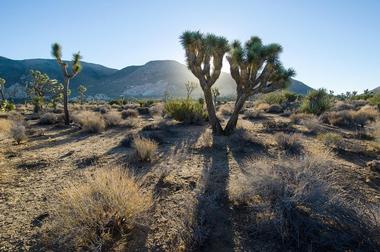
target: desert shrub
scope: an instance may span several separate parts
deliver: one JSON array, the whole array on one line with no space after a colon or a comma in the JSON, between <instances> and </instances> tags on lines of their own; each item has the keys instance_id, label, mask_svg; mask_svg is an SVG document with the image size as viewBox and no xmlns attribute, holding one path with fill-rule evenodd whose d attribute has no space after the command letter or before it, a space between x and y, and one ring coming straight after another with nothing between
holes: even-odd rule
<instances>
[{"instance_id":1,"label":"desert shrub","mask_svg":"<svg viewBox=\"0 0 380 252\"><path fill-rule=\"evenodd\" d=\"M269 120L262 123L263 125L264 130L268 132L279 131L283 131L290 132L294 131L291 124L283 121Z\"/></svg>"},{"instance_id":2,"label":"desert shrub","mask_svg":"<svg viewBox=\"0 0 380 252\"><path fill-rule=\"evenodd\" d=\"M154 101L152 100L139 100L138 102L141 108L142 107L149 107L153 105L154 103Z\"/></svg>"},{"instance_id":3,"label":"desert shrub","mask_svg":"<svg viewBox=\"0 0 380 252\"><path fill-rule=\"evenodd\" d=\"M48 125L54 124L58 122L63 118L58 115L57 114L48 112L49 113L46 113L41 116L40 115L39 124Z\"/></svg>"},{"instance_id":4,"label":"desert shrub","mask_svg":"<svg viewBox=\"0 0 380 252\"><path fill-rule=\"evenodd\" d=\"M247 109L244 113L244 117L247 119L251 119L249 120L261 118L263 117L262 111L261 110L253 109Z\"/></svg>"},{"instance_id":5,"label":"desert shrub","mask_svg":"<svg viewBox=\"0 0 380 252\"><path fill-rule=\"evenodd\" d=\"M54 217L53 222L48 228L48 243L57 246L64 251L109 251L115 243L135 228L137 218L151 206L152 198L151 194L143 191L138 181L127 173L121 168L116 168L108 169L103 168L95 170L91 175L86 176L84 181L69 184L58 194L53 213Z\"/></svg>"},{"instance_id":6,"label":"desert shrub","mask_svg":"<svg viewBox=\"0 0 380 252\"><path fill-rule=\"evenodd\" d=\"M311 114L301 113L293 113L295 114L291 114L290 117L291 122L295 124L302 124L303 122L303 121L315 118L315 116Z\"/></svg>"},{"instance_id":7,"label":"desert shrub","mask_svg":"<svg viewBox=\"0 0 380 252\"><path fill-rule=\"evenodd\" d=\"M333 106L331 109L333 111L351 110L354 110L355 108L355 106L347 102L343 101L337 101Z\"/></svg>"},{"instance_id":8,"label":"desert shrub","mask_svg":"<svg viewBox=\"0 0 380 252\"><path fill-rule=\"evenodd\" d=\"M285 151L288 154L299 154L302 148L302 147L299 134L292 134L276 133L274 137L277 144L280 149Z\"/></svg>"},{"instance_id":9,"label":"desert shrub","mask_svg":"<svg viewBox=\"0 0 380 252\"><path fill-rule=\"evenodd\" d=\"M304 98L300 109L303 112L310 113L318 115L322 114L325 111L329 109L332 105L332 100L330 96L326 91L325 89L317 89L319 90L314 90L309 92Z\"/></svg>"},{"instance_id":10,"label":"desert shrub","mask_svg":"<svg viewBox=\"0 0 380 252\"><path fill-rule=\"evenodd\" d=\"M108 113L111 109L111 106L107 105L102 105L104 106L97 107L93 110L96 112L100 112L102 114Z\"/></svg>"},{"instance_id":11,"label":"desert shrub","mask_svg":"<svg viewBox=\"0 0 380 252\"><path fill-rule=\"evenodd\" d=\"M120 113L119 113L115 111L112 111L103 115L104 120L107 127L112 127L119 126L121 124L122 120Z\"/></svg>"},{"instance_id":12,"label":"desert shrub","mask_svg":"<svg viewBox=\"0 0 380 252\"><path fill-rule=\"evenodd\" d=\"M109 101L109 102L108 104L112 106L112 105L116 105L121 106L127 104L128 101L124 99L116 99Z\"/></svg>"},{"instance_id":13,"label":"desert shrub","mask_svg":"<svg viewBox=\"0 0 380 252\"><path fill-rule=\"evenodd\" d=\"M282 91L284 90L280 91L277 91L262 95L260 98L260 100L270 105L277 104L282 104L288 102L292 102L296 100L297 99L297 95L288 91Z\"/></svg>"},{"instance_id":14,"label":"desert shrub","mask_svg":"<svg viewBox=\"0 0 380 252\"><path fill-rule=\"evenodd\" d=\"M282 113L283 111L283 109L281 105L277 104L273 104L269 106L266 110L266 112L271 113Z\"/></svg>"},{"instance_id":15,"label":"desert shrub","mask_svg":"<svg viewBox=\"0 0 380 252\"><path fill-rule=\"evenodd\" d=\"M19 144L24 141L27 140L26 131L26 129L24 125L20 122L14 122L10 130L11 135L16 142L18 144Z\"/></svg>"},{"instance_id":16,"label":"desert shrub","mask_svg":"<svg viewBox=\"0 0 380 252\"><path fill-rule=\"evenodd\" d=\"M106 124L102 116L98 113L90 111L83 111L79 113L75 115L74 115L73 119L78 123L79 123L83 130L90 133L97 133L101 132L105 130Z\"/></svg>"},{"instance_id":17,"label":"desert shrub","mask_svg":"<svg viewBox=\"0 0 380 252\"><path fill-rule=\"evenodd\" d=\"M170 100L165 103L165 113L171 117L178 121L184 122L192 124L193 123L199 123L206 120L207 118L207 114L200 103L190 100Z\"/></svg>"},{"instance_id":18,"label":"desert shrub","mask_svg":"<svg viewBox=\"0 0 380 252\"><path fill-rule=\"evenodd\" d=\"M320 116L320 120L325 123L328 123L335 126L351 128L362 127L366 125L371 122L375 121L378 116L378 113L373 107L365 106L357 111L353 110L348 110L336 111L326 112Z\"/></svg>"},{"instance_id":19,"label":"desert shrub","mask_svg":"<svg viewBox=\"0 0 380 252\"><path fill-rule=\"evenodd\" d=\"M138 107L137 110L140 115L148 115L150 114L150 110L149 107Z\"/></svg>"},{"instance_id":20,"label":"desert shrub","mask_svg":"<svg viewBox=\"0 0 380 252\"><path fill-rule=\"evenodd\" d=\"M157 151L157 144L155 141L138 136L136 136L133 141L132 145L135 150L135 154L137 159L140 161L147 162L151 162L153 159Z\"/></svg>"},{"instance_id":21,"label":"desert shrub","mask_svg":"<svg viewBox=\"0 0 380 252\"><path fill-rule=\"evenodd\" d=\"M155 104L151 107L149 108L150 112L150 115L153 116L162 116L164 113L164 104L162 103L157 103Z\"/></svg>"},{"instance_id":22,"label":"desert shrub","mask_svg":"<svg viewBox=\"0 0 380 252\"><path fill-rule=\"evenodd\" d=\"M312 134L319 132L323 130L323 129L320 124L317 118L307 118L309 119L304 119L302 122L303 125L308 129L309 133L314 133Z\"/></svg>"},{"instance_id":23,"label":"desert shrub","mask_svg":"<svg viewBox=\"0 0 380 252\"><path fill-rule=\"evenodd\" d=\"M243 173L230 183L229 188L231 200L236 208L245 210L246 216L239 225L251 234L255 234L255 239L260 239L264 242L271 244L280 251L311 251L342 251L376 251L379 245L377 235L380 231L378 221L372 213L370 206L363 206L360 202L351 200L348 192L336 183L341 180L335 171L332 163L325 157L318 156L314 157L307 156L299 159L289 160L289 159L272 162L265 160L254 160L247 162Z\"/></svg>"},{"instance_id":24,"label":"desert shrub","mask_svg":"<svg viewBox=\"0 0 380 252\"><path fill-rule=\"evenodd\" d=\"M368 99L368 100L370 104L378 107L380 106L380 92L377 92L377 93L373 95L374 96Z\"/></svg>"},{"instance_id":25,"label":"desert shrub","mask_svg":"<svg viewBox=\"0 0 380 252\"><path fill-rule=\"evenodd\" d=\"M135 109L127 109L123 111L122 111L121 115L123 119L129 118L134 117L132 118L138 117L138 113L139 114Z\"/></svg>"},{"instance_id":26,"label":"desert shrub","mask_svg":"<svg viewBox=\"0 0 380 252\"><path fill-rule=\"evenodd\" d=\"M343 139L341 135L334 133L329 132L327 133L319 134L317 138L325 144L326 146L331 147L336 147L340 142L341 144L342 139Z\"/></svg>"}]
</instances>

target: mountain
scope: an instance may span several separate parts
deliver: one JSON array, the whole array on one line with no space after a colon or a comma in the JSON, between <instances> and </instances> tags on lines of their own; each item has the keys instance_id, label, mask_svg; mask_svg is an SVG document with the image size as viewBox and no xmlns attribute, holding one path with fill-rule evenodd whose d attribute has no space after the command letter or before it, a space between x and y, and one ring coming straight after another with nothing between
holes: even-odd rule
<instances>
[{"instance_id":1,"label":"mountain","mask_svg":"<svg viewBox=\"0 0 380 252\"><path fill-rule=\"evenodd\" d=\"M380 92L380 86L377 87L370 91L373 92L375 93Z\"/></svg>"},{"instance_id":2,"label":"mountain","mask_svg":"<svg viewBox=\"0 0 380 252\"><path fill-rule=\"evenodd\" d=\"M118 70L91 63L83 62L83 71L69 83L74 97L76 94L77 85L84 84L87 88L87 94L92 96L101 95L111 97L146 97L157 98L162 97L166 91L173 96L185 96L184 82L191 81L197 82L195 76L189 71L185 65L173 60L155 60L140 66L131 66ZM62 81L62 75L59 67L55 60L47 59L12 60L0 56L0 77L7 79L8 94L13 89L22 90L26 79L30 70L35 69L46 73L52 78L57 79ZM227 96L234 95L236 86L234 81L229 74L223 72L215 85L220 91L223 96ZM293 79L288 89L299 94L306 94L311 88L301 82ZM197 88L192 95L196 96L201 96L201 89Z\"/></svg>"},{"instance_id":3,"label":"mountain","mask_svg":"<svg viewBox=\"0 0 380 252\"><path fill-rule=\"evenodd\" d=\"M0 76L7 81L6 86L8 89L14 86L21 88L25 85L25 81L28 77L31 69L38 70L47 74L51 78L56 79L62 82L62 73L56 61L52 59L38 59L16 60L0 57ZM118 71L118 70L105 67L101 65L84 62L82 62L83 68L82 72L75 78L71 81L70 85L74 95L76 94L76 90L79 85L82 84L86 85L89 89L95 88L93 85L98 81L113 74Z\"/></svg>"}]
</instances>

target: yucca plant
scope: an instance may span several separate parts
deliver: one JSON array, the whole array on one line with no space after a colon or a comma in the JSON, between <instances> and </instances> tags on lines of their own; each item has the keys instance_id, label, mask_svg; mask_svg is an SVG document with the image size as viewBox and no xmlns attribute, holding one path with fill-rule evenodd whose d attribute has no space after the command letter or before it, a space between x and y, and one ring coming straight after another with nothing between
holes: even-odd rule
<instances>
[{"instance_id":1,"label":"yucca plant","mask_svg":"<svg viewBox=\"0 0 380 252\"><path fill-rule=\"evenodd\" d=\"M219 77L221 73L223 59L225 54L229 49L228 41L226 38L212 34L205 35L198 31L185 31L180 37L180 42L185 50L187 66L198 79L201 87L203 91L207 108L210 123L214 133L221 134L223 130L216 115L211 88Z\"/></svg>"},{"instance_id":2,"label":"yucca plant","mask_svg":"<svg viewBox=\"0 0 380 252\"><path fill-rule=\"evenodd\" d=\"M230 72L237 85L237 95L234 110L226 126L224 133L228 135L232 133L236 127L239 113L243 107L247 99L251 96L258 93L266 93L283 88L289 83L291 77L295 75L295 71L292 69L285 69L279 59L279 55L282 51L282 47L278 44L274 44L264 45L259 37L251 37L243 47L240 41L233 41L230 47L231 49L227 58L230 65Z\"/></svg>"},{"instance_id":3,"label":"yucca plant","mask_svg":"<svg viewBox=\"0 0 380 252\"><path fill-rule=\"evenodd\" d=\"M62 50L61 46L57 43L52 44L52 56L54 56L60 66L63 73L64 79L64 87L63 98L65 124L69 126L70 120L68 108L68 92L70 80L77 76L81 70L82 69L81 62L80 64L81 57L80 52L73 54L72 64L71 67L71 71L68 70L68 64L62 60Z\"/></svg>"}]
</instances>

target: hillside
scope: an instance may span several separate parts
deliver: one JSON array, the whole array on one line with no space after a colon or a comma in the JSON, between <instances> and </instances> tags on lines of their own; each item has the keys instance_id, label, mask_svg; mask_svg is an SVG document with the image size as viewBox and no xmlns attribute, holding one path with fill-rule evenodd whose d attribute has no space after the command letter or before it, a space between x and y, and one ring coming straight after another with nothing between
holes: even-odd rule
<instances>
[{"instance_id":1,"label":"hillside","mask_svg":"<svg viewBox=\"0 0 380 252\"><path fill-rule=\"evenodd\" d=\"M121 96L132 97L162 97L165 91L169 91L172 96L185 96L184 82L189 81L197 81L193 74L189 71L185 65L173 60L155 60L140 66L129 66L119 70L114 69L91 63L83 62L83 70L71 83L72 95L76 96L76 89L78 85L83 84L87 86L88 90L88 95L92 96L102 94L111 97L117 97ZM22 90L26 79L30 70L35 69L46 73L52 78L62 80L61 72L55 60L47 59L12 60L0 56L0 75L7 80L8 93L12 93L12 89ZM222 73L215 86L219 88L223 96L230 96L235 94L235 82L228 73ZM306 94L311 88L297 80L293 80L292 84L289 86L289 90L301 94ZM192 94L200 97L201 93L200 87ZM17 98L22 98L26 94L22 91L17 93Z\"/></svg>"}]
</instances>

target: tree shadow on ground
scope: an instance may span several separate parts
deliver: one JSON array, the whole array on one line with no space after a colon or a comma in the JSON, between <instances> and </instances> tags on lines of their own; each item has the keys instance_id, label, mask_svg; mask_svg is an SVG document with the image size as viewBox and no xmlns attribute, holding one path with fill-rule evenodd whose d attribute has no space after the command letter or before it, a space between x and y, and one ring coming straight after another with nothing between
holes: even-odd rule
<instances>
[{"instance_id":1,"label":"tree shadow on ground","mask_svg":"<svg viewBox=\"0 0 380 252\"><path fill-rule=\"evenodd\" d=\"M205 160L202 177L203 177L203 185L197 199L198 203L195 208L195 225L193 237L195 237L194 244L189 245L195 250L200 251L232 251L234 247L233 237L232 216L232 212L229 205L228 194L229 167L228 156L228 147L226 141L217 142L213 140L213 146L208 150L204 152Z\"/></svg>"}]
</instances>

